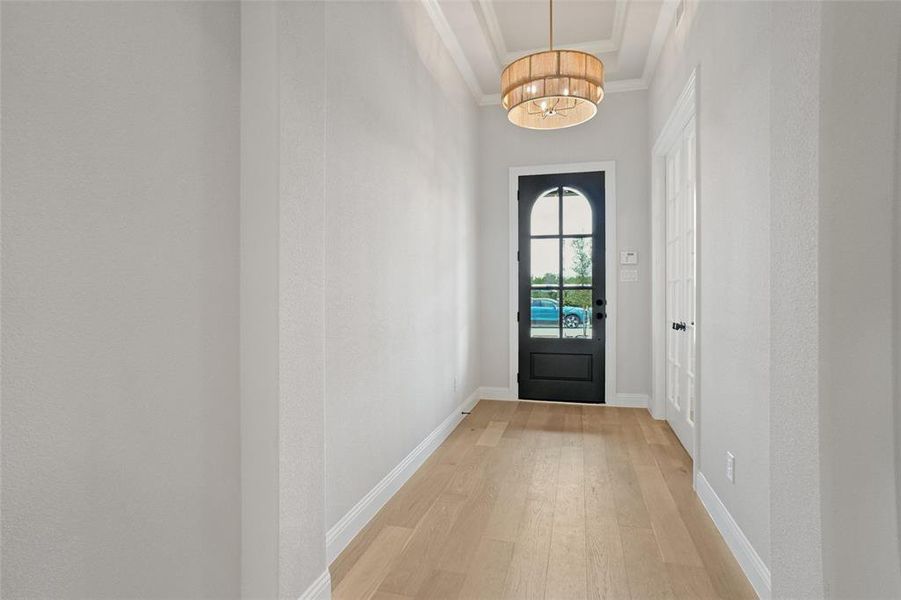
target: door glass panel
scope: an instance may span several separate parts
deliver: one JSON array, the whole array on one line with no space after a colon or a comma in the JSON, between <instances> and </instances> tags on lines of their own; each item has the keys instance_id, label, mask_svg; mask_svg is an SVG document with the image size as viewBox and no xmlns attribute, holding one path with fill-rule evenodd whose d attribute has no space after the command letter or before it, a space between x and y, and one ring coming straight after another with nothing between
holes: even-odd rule
<instances>
[{"instance_id":1,"label":"door glass panel","mask_svg":"<svg viewBox=\"0 0 901 600\"><path fill-rule=\"evenodd\" d=\"M568 238L563 240L563 276L565 285L592 285L592 240L587 238Z\"/></svg>"},{"instance_id":2,"label":"door glass panel","mask_svg":"<svg viewBox=\"0 0 901 600\"><path fill-rule=\"evenodd\" d=\"M533 206L531 216L531 235L559 235L559 210L558 193L556 189L547 192L536 201Z\"/></svg>"},{"instance_id":3,"label":"door glass panel","mask_svg":"<svg viewBox=\"0 0 901 600\"><path fill-rule=\"evenodd\" d=\"M591 206L587 199L580 192L568 188L564 188L563 197L563 229L562 233L565 235L580 234L592 234L592 211Z\"/></svg>"},{"instance_id":4,"label":"door glass panel","mask_svg":"<svg viewBox=\"0 0 901 600\"><path fill-rule=\"evenodd\" d=\"M559 282L559 263L560 241L559 237L550 239L532 239L530 256L531 282L533 286L551 285L556 286Z\"/></svg>"},{"instance_id":5,"label":"door glass panel","mask_svg":"<svg viewBox=\"0 0 901 600\"><path fill-rule=\"evenodd\" d=\"M560 338L559 321L559 290L553 289L547 289L533 288L531 292L530 336L534 338Z\"/></svg>"},{"instance_id":6,"label":"door glass panel","mask_svg":"<svg viewBox=\"0 0 901 600\"><path fill-rule=\"evenodd\" d=\"M592 294L591 290L564 290L564 301L562 318L563 324L563 337L568 338L581 338L590 339L592 335Z\"/></svg>"}]
</instances>

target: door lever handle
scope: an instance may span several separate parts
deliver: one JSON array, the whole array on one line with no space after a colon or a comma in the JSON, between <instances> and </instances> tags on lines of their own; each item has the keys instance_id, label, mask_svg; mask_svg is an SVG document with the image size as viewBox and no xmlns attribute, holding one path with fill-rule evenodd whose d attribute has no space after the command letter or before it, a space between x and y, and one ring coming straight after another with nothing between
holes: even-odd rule
<instances>
[{"instance_id":1,"label":"door lever handle","mask_svg":"<svg viewBox=\"0 0 901 600\"><path fill-rule=\"evenodd\" d=\"M678 322L680 323L673 322L672 325L672 329L679 331L684 331L688 328L687 327L685 322Z\"/></svg>"}]
</instances>

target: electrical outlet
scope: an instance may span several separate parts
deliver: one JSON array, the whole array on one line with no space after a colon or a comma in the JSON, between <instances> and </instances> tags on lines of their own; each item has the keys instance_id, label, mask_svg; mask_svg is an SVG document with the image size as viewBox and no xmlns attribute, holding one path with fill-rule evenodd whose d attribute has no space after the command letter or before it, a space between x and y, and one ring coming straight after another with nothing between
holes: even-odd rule
<instances>
[{"instance_id":1,"label":"electrical outlet","mask_svg":"<svg viewBox=\"0 0 901 600\"><path fill-rule=\"evenodd\" d=\"M729 481L733 483L735 482L735 456L730 452L726 452L726 476Z\"/></svg>"}]
</instances>

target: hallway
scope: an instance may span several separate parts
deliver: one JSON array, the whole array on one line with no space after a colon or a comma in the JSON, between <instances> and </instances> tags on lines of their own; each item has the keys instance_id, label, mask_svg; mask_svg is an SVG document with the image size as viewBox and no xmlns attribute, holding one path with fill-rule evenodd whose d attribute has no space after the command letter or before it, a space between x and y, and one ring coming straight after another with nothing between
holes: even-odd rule
<instances>
[{"instance_id":1,"label":"hallway","mask_svg":"<svg viewBox=\"0 0 901 600\"><path fill-rule=\"evenodd\" d=\"M596 598L755 598L754 592L691 487L691 461L665 422L654 421L644 409L483 400L330 566L334 599L473 598L557 599Z\"/></svg>"},{"instance_id":2,"label":"hallway","mask_svg":"<svg viewBox=\"0 0 901 600\"><path fill-rule=\"evenodd\" d=\"M533 0L71 0L0 0L0 600L299 600L760 598L820 600L901 598L901 1Z\"/></svg>"}]
</instances>

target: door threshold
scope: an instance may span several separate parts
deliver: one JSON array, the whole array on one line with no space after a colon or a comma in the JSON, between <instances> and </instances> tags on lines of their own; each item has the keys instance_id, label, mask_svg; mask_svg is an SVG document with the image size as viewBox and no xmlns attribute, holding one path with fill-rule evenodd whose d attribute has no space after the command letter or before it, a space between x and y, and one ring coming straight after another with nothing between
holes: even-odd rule
<instances>
[{"instance_id":1,"label":"door threshold","mask_svg":"<svg viewBox=\"0 0 901 600\"><path fill-rule=\"evenodd\" d=\"M536 403L557 404L585 406L615 407L617 407L616 404L609 404L605 402L592 403L562 400L540 400L532 399L516 398L504 401L512 401Z\"/></svg>"}]
</instances>

